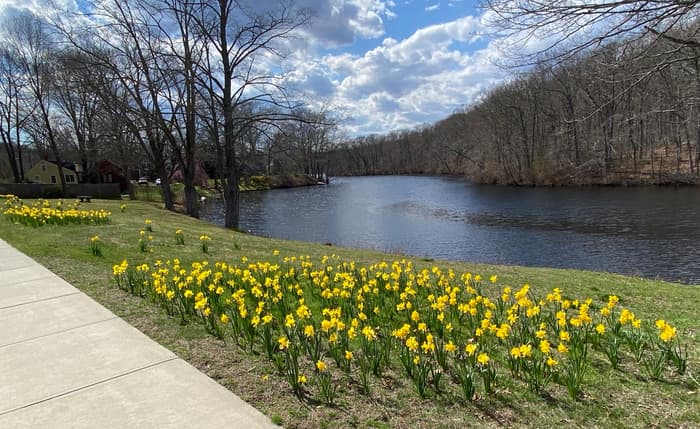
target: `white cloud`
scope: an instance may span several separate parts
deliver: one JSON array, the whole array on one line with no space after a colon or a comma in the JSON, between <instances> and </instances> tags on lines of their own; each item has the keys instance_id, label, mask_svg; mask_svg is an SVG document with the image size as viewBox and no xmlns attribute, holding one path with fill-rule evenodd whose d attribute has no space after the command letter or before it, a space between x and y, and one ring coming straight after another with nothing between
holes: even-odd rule
<instances>
[{"instance_id":1,"label":"white cloud","mask_svg":"<svg viewBox=\"0 0 700 429\"><path fill-rule=\"evenodd\" d=\"M285 76L285 83L293 91L298 88L302 89L307 94L313 96L317 99L322 100L330 99L334 94L337 81L334 80L329 67L321 62L298 62L292 71Z\"/></svg>"},{"instance_id":2,"label":"white cloud","mask_svg":"<svg viewBox=\"0 0 700 429\"><path fill-rule=\"evenodd\" d=\"M352 44L358 38L376 38L385 34L384 19L390 19L396 16L391 9L394 5L393 1L371 0L299 0L294 6L308 11L311 15L311 21L309 25L304 31L308 37L308 42L326 47L343 46Z\"/></svg>"},{"instance_id":3,"label":"white cloud","mask_svg":"<svg viewBox=\"0 0 700 429\"><path fill-rule=\"evenodd\" d=\"M13 9L18 10L26 9L38 16L46 16L50 13L55 13L61 16L71 14L77 11L78 8L76 0L0 0L0 11L5 13Z\"/></svg>"},{"instance_id":4,"label":"white cloud","mask_svg":"<svg viewBox=\"0 0 700 429\"><path fill-rule=\"evenodd\" d=\"M456 109L473 102L485 90L505 77L505 73L494 65L493 60L501 56L493 43L476 51L471 45L478 41L482 30L479 17L468 16L450 22L426 27L418 30L403 40L385 38L380 45L361 55L340 54L314 59L306 57L304 67L296 81L302 88L307 81L313 94L325 93L324 103L343 107L352 119L346 126L346 132L352 134L381 133L426 123L432 123L447 116ZM315 80L320 69L325 80L321 83Z\"/></svg>"},{"instance_id":5,"label":"white cloud","mask_svg":"<svg viewBox=\"0 0 700 429\"><path fill-rule=\"evenodd\" d=\"M425 7L425 9L424 10L428 12L436 11L440 9L440 3L438 3Z\"/></svg>"}]
</instances>

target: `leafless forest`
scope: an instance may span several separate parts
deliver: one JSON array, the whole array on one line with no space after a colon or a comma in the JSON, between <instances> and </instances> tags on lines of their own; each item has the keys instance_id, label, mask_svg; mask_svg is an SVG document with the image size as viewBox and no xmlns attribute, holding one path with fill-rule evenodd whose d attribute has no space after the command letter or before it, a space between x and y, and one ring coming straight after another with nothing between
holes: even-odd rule
<instances>
[{"instance_id":1,"label":"leafless forest","mask_svg":"<svg viewBox=\"0 0 700 429\"><path fill-rule=\"evenodd\" d=\"M365 136L350 141L333 154L333 171L337 174L392 174L407 173L463 175L476 182L527 185L696 183L700 172L700 43L697 38L696 2L661 1L657 2L613 1L576 5L556 1L530 2L489 1L486 6L496 11L496 21L510 36L522 38L514 42L516 72L510 81L492 89L477 103L435 124L380 136ZM533 54L517 55L517 43L540 36L545 32L551 42ZM585 38L576 39L573 35L588 27Z\"/></svg>"}]
</instances>

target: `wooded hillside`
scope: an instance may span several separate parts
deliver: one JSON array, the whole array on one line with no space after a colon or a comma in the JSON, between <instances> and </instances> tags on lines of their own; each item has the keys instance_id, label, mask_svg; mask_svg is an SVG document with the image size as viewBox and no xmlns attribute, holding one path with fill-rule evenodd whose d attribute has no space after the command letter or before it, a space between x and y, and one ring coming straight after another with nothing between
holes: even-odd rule
<instances>
[{"instance_id":1,"label":"wooded hillside","mask_svg":"<svg viewBox=\"0 0 700 429\"><path fill-rule=\"evenodd\" d=\"M700 46L677 42L684 36L692 37L697 27L695 23L673 39L648 37L625 43L615 42L594 50L561 57L550 52L524 73L487 92L479 102L435 124L408 131L379 136L365 136L346 142L343 148L334 153L333 173L343 175L418 173L464 175L477 182L526 185L686 183L697 183L700 170Z\"/></svg>"}]
</instances>

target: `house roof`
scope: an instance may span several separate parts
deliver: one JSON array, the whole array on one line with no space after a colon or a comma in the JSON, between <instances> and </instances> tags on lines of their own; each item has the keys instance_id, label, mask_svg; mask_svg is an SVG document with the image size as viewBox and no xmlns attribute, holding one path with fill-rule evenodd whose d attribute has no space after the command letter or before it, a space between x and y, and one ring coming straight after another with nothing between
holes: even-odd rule
<instances>
[{"instance_id":1,"label":"house roof","mask_svg":"<svg viewBox=\"0 0 700 429\"><path fill-rule=\"evenodd\" d=\"M46 160L40 160L31 167L33 168L42 164L49 164L55 166L59 165L58 164L54 162ZM68 161L64 161L63 160L62 165L64 169L74 170L74 163Z\"/></svg>"}]
</instances>

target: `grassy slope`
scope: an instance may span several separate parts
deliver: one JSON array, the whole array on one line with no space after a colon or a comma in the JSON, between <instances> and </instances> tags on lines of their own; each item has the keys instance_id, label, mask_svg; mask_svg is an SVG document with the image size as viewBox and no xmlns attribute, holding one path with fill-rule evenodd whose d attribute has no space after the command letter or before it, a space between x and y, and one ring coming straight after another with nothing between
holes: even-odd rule
<instances>
[{"instance_id":1,"label":"grassy slope","mask_svg":"<svg viewBox=\"0 0 700 429\"><path fill-rule=\"evenodd\" d=\"M700 395L697 384L688 377L668 376L665 382L648 383L636 369L630 374L629 358L622 366L622 371L613 371L602 361L593 362L598 371L586 381L584 400L570 401L561 386L554 384L549 387L551 397L541 398L505 383L494 397L467 404L452 395L442 395L430 400L420 400L406 380L399 377L377 381L371 398L354 393L351 385L342 387L338 407L333 408L296 400L284 380L274 375L262 382L261 376L273 373L271 364L259 356L246 355L234 346L208 336L200 325L181 325L151 304L128 295L116 288L111 279L111 266L126 258L134 263L179 257L184 261L202 259L198 238L202 233L212 236L209 260L238 261L243 255L252 260L267 259L273 249L279 249L283 255L309 255L314 258L333 253L360 263L392 260L400 257L376 252L262 238L237 233L160 209L151 203L129 201L125 213L119 211L120 201L97 200L84 207L107 209L113 213L111 224L104 226L47 226L35 229L0 221L0 237L31 256L141 330L191 363L271 417L289 427L546 427L573 426L600 427L700 427ZM608 293L622 296L621 302L643 319L663 318L676 325L688 343L689 369L697 380L700 372L700 325L697 310L700 306L700 288L609 274L578 271L444 262L429 262L414 259L418 265L435 264L461 272L469 271L487 276L497 274L501 285L531 284L536 295L560 286L569 297L603 299ZM143 228L145 219L153 219L153 253L141 254L137 249L138 231ZM104 257L96 258L89 253L88 238L96 234L102 238ZM185 231L186 246L175 246L174 231L179 228Z\"/></svg>"}]
</instances>

